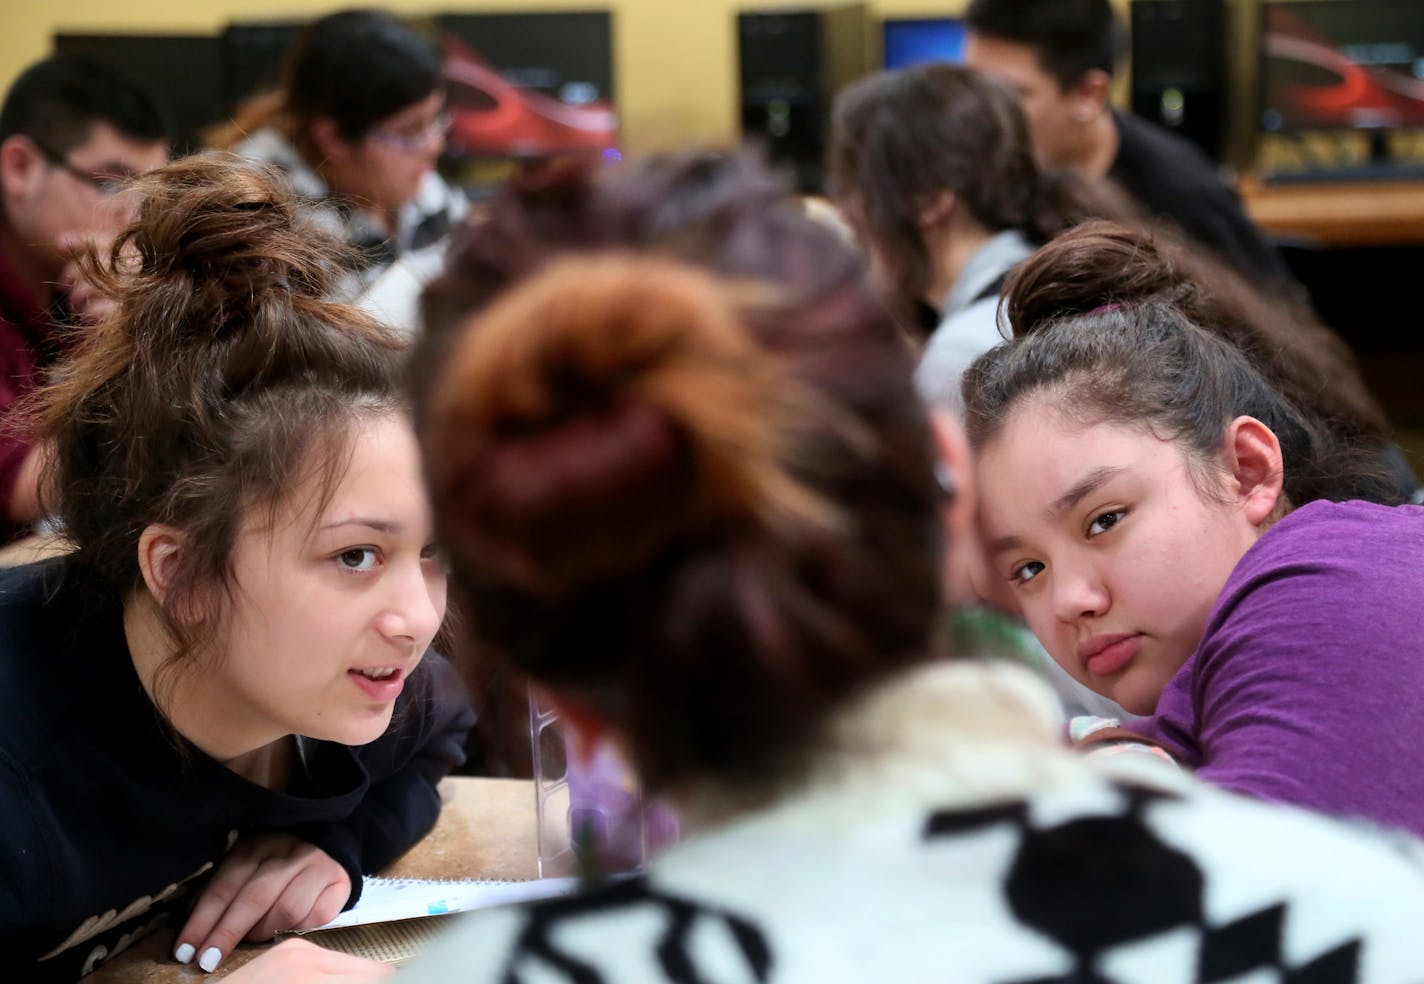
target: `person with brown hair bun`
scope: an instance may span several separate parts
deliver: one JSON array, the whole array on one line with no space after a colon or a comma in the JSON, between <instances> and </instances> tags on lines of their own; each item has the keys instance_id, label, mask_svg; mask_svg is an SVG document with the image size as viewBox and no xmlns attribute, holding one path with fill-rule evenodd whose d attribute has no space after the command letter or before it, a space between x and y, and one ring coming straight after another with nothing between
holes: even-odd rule
<instances>
[{"instance_id":1,"label":"person with brown hair bun","mask_svg":"<svg viewBox=\"0 0 1424 984\"><path fill-rule=\"evenodd\" d=\"M933 310L936 319L916 378L928 397L942 406L959 408L958 379L972 359L1006 337L997 315L999 295L1008 272L1040 245L1078 222L1094 217L1127 218L1132 209L1105 189L1068 173L1044 170L1035 161L1024 116L1011 90L983 74L959 65L934 63L872 75L847 88L835 100L829 157L832 195L884 283L903 310Z\"/></svg>"},{"instance_id":2,"label":"person with brown hair bun","mask_svg":"<svg viewBox=\"0 0 1424 984\"><path fill-rule=\"evenodd\" d=\"M1314 416L1338 441L1365 452L1354 459L1360 472L1357 487L1338 494L1390 503L1418 500L1420 483L1392 440L1386 414L1364 384L1349 347L1301 305L1264 295L1230 269L1166 237L1104 221L1092 221L1072 229L1039 250L1012 273L1004 290L1004 312L1015 336L1024 336L1062 318L1088 314L1105 306L1157 299L1173 306L1194 323L1234 344L1296 406Z\"/></svg>"},{"instance_id":3,"label":"person with brown hair bun","mask_svg":"<svg viewBox=\"0 0 1424 984\"><path fill-rule=\"evenodd\" d=\"M304 224L273 174L233 159L190 158L139 180L139 213L93 276L116 301L113 315L84 335L29 406L32 429L55 449L45 488L72 553L0 575L0 960L27 981L73 981L158 926L179 926L175 956L211 972L240 940L324 923L358 898L363 875L395 859L432 825L440 807L434 784L460 761L471 712L449 667L427 650L444 617L445 578L417 468L417 448L397 379L405 358L402 342L358 311L325 299L340 266L340 245Z\"/></svg>"},{"instance_id":4,"label":"person with brown hair bun","mask_svg":"<svg viewBox=\"0 0 1424 984\"><path fill-rule=\"evenodd\" d=\"M464 319L439 322L441 366L424 397L421 429L429 487L482 657L515 664L552 697L576 736L604 735L626 750L647 789L670 797L683 813L686 836L639 875L565 898L473 915L399 976L407 984L533 980L587 984L722 980L830 984L867 981L1194 980L1246 952L1293 972L1328 960L1343 980L1405 981L1415 971L1424 874L1390 843L1317 817L1230 797L1171 770L1154 773L1080 758L1058 745L1051 694L1013 665L941 659L934 649L946 509L974 489L952 418L933 425L910 382L914 354L868 287L855 251L786 200L767 199L760 171L735 172L686 206L701 221L679 226L669 188L693 186L698 160L671 158L599 173L586 169L506 193L460 242L430 302L451 317L460 297L485 296ZM286 943L235 973L232 983L315 980L338 969L347 981L377 980L388 970ZM499 259L523 273L486 294Z\"/></svg>"}]
</instances>

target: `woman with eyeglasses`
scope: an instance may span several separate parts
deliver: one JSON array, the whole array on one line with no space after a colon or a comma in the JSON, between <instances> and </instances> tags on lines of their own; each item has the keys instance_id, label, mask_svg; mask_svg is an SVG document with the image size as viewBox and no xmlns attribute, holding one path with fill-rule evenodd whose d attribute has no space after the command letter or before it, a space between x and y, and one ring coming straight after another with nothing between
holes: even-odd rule
<instances>
[{"instance_id":1,"label":"woman with eyeglasses","mask_svg":"<svg viewBox=\"0 0 1424 984\"><path fill-rule=\"evenodd\" d=\"M280 89L254 98L213 138L214 145L275 166L288 175L292 188L308 205L321 224L356 248L352 272L341 292L353 300L402 254L438 246L466 208L465 199L434 172L448 122L440 60L432 44L384 10L350 10L330 14L311 23L289 51Z\"/></svg>"}]
</instances>

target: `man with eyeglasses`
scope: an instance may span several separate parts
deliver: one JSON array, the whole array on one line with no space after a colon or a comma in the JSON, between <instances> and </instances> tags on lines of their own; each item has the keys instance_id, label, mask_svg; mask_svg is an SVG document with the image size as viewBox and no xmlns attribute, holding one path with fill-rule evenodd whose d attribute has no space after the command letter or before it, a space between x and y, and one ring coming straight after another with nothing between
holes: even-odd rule
<instances>
[{"instance_id":1,"label":"man with eyeglasses","mask_svg":"<svg viewBox=\"0 0 1424 984\"><path fill-rule=\"evenodd\" d=\"M0 542L23 533L44 513L36 493L43 452L9 426L10 408L33 389L58 353L59 327L91 320L100 301L78 274L72 254L87 242L103 246L132 216L133 202L119 191L127 179L162 165L168 160L169 127L167 115L154 95L140 83L93 56L63 55L37 62L17 77L0 106Z\"/></svg>"}]
</instances>

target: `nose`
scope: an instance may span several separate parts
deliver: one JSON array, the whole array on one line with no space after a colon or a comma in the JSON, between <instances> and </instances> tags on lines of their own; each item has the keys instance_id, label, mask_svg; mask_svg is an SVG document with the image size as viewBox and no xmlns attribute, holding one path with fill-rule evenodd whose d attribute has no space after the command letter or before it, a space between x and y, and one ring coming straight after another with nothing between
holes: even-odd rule
<instances>
[{"instance_id":1,"label":"nose","mask_svg":"<svg viewBox=\"0 0 1424 984\"><path fill-rule=\"evenodd\" d=\"M403 645L413 644L421 651L432 641L444 618L446 603L446 578L443 571L431 569L430 565L416 562L392 570L388 582L390 589L385 606L377 617L377 628L386 638Z\"/></svg>"},{"instance_id":2,"label":"nose","mask_svg":"<svg viewBox=\"0 0 1424 984\"><path fill-rule=\"evenodd\" d=\"M1106 613L1111 603L1110 595L1102 579L1090 568L1065 571L1061 565L1053 573L1053 613L1061 622L1072 623L1087 618L1099 617Z\"/></svg>"}]
</instances>

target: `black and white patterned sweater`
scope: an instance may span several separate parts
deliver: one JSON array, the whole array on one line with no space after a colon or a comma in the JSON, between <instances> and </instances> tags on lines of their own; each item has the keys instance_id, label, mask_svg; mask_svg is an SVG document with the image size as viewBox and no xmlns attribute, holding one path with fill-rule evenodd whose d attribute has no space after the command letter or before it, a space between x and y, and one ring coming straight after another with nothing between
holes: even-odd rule
<instances>
[{"instance_id":1,"label":"black and white patterned sweater","mask_svg":"<svg viewBox=\"0 0 1424 984\"><path fill-rule=\"evenodd\" d=\"M903 677L850 708L836 723L834 746L807 787L764 810L724 812L653 863L649 875L583 895L472 915L401 976L402 984L641 984L645 982L836 984L1117 982L1124 984L1367 982L1390 984L1424 981L1424 853L1409 837L1215 791L1146 757L1086 760L1058 748L1052 695L1017 667L956 663L929 667Z\"/></svg>"},{"instance_id":2,"label":"black and white patterned sweater","mask_svg":"<svg viewBox=\"0 0 1424 984\"><path fill-rule=\"evenodd\" d=\"M436 172L424 174L415 197L400 208L397 230L392 234L378 226L370 216L330 190L322 178L302 158L290 140L275 128L261 128L233 147L234 154L271 166L285 174L295 195L301 200L303 215L315 225L355 248L356 264L337 288L338 299L355 302L397 258L411 254L443 255L444 241L469 209L465 194L447 184Z\"/></svg>"}]
</instances>

